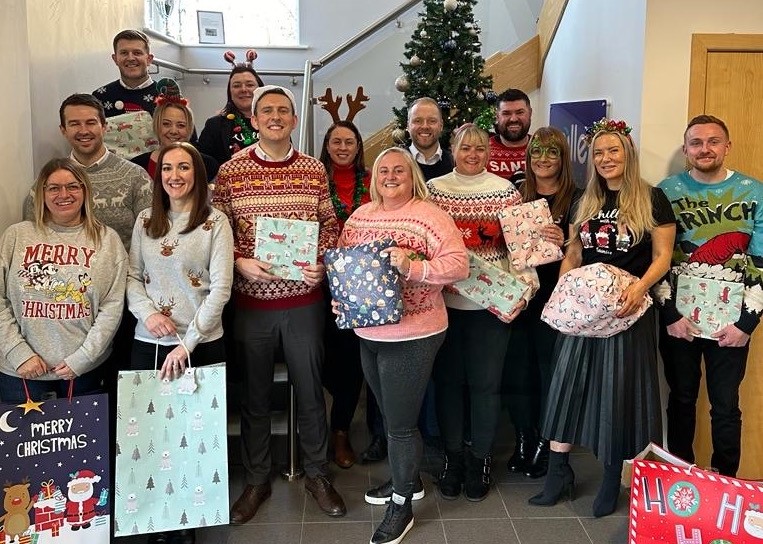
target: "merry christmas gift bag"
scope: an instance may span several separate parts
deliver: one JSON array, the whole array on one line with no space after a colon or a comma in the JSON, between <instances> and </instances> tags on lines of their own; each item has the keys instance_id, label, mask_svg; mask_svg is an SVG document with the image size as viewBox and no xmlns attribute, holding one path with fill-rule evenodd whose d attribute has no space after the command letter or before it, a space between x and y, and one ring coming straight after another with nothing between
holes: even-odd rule
<instances>
[{"instance_id":1,"label":"merry christmas gift bag","mask_svg":"<svg viewBox=\"0 0 763 544\"><path fill-rule=\"evenodd\" d=\"M117 428L115 490L115 536L156 532L228 523L229 515L227 452L226 371L225 363L187 369L178 380L161 380L157 370L123 371L119 373L117 396Z\"/></svg>"},{"instance_id":2,"label":"merry christmas gift bag","mask_svg":"<svg viewBox=\"0 0 763 544\"><path fill-rule=\"evenodd\" d=\"M333 300L339 303L339 314L336 320L338 328L344 329L368 327L400 322L403 307L397 269L389 263L389 258L381 255L380 252L396 245L391 239L348 247L327 250L324 257L324 263L327 269L328 281Z\"/></svg>"},{"instance_id":3,"label":"merry christmas gift bag","mask_svg":"<svg viewBox=\"0 0 763 544\"><path fill-rule=\"evenodd\" d=\"M513 267L519 270L527 266L534 267L563 259L563 253L560 247L544 240L539 233L542 226L554 224L546 199L539 199L510 207L501 211L498 215Z\"/></svg>"},{"instance_id":4,"label":"merry christmas gift bag","mask_svg":"<svg viewBox=\"0 0 763 544\"><path fill-rule=\"evenodd\" d=\"M629 531L629 544L653 544L670 542L690 544L699 543L717 544L736 543L750 544L763 541L763 487L756 482L735 479L692 467L686 468L649 460L635 460L633 464L633 478L631 484Z\"/></svg>"},{"instance_id":5,"label":"merry christmas gift bag","mask_svg":"<svg viewBox=\"0 0 763 544\"><path fill-rule=\"evenodd\" d=\"M89 395L37 402L28 399L23 405L0 405L0 481L4 482L2 508L0 512L0 542L17 542L21 544L77 544L82 543L107 544L110 540L108 399L106 395Z\"/></svg>"},{"instance_id":6,"label":"merry christmas gift bag","mask_svg":"<svg viewBox=\"0 0 763 544\"><path fill-rule=\"evenodd\" d=\"M273 266L268 272L281 278L291 280L302 280L302 268L316 264L319 227L318 222L275 218L261 216L256 218L255 235L255 246L254 257Z\"/></svg>"}]
</instances>

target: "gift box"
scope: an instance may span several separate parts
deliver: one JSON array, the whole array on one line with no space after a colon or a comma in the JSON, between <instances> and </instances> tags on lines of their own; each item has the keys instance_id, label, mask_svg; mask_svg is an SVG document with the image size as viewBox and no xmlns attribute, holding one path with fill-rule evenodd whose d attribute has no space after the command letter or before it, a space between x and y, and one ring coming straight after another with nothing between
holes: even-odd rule
<instances>
[{"instance_id":1,"label":"gift box","mask_svg":"<svg viewBox=\"0 0 763 544\"><path fill-rule=\"evenodd\" d=\"M61 528L64 524L66 500L61 491L57 486L48 484L47 492L44 483L40 493L32 498L34 509L34 517L35 531L39 533L45 531L50 530L53 537L58 536ZM50 491L52 487L56 491Z\"/></svg>"},{"instance_id":2,"label":"gift box","mask_svg":"<svg viewBox=\"0 0 763 544\"><path fill-rule=\"evenodd\" d=\"M541 227L554 224L546 199L539 199L510 207L498 213L499 219L510 256L512 267L519 269L525 268L527 266L534 267L563 259L563 253L561 248L543 239L540 233Z\"/></svg>"},{"instance_id":3,"label":"gift box","mask_svg":"<svg viewBox=\"0 0 763 544\"><path fill-rule=\"evenodd\" d=\"M566 273L560 278L542 312L541 319L554 329L569 335L595 337L609 337L626 330L641 317L652 304L652 297L647 292L639 309L629 316L622 318L616 316L621 307L620 298L625 289L639 279L626 271L611 265L599 263L578 267Z\"/></svg>"},{"instance_id":4,"label":"gift box","mask_svg":"<svg viewBox=\"0 0 763 544\"><path fill-rule=\"evenodd\" d=\"M711 339L711 335L729 324L735 323L740 318L744 294L744 287L742 283L730 282L681 274L677 279L676 302L677 311L693 323L701 331L699 336Z\"/></svg>"},{"instance_id":5,"label":"gift box","mask_svg":"<svg viewBox=\"0 0 763 544\"><path fill-rule=\"evenodd\" d=\"M255 246L254 257L273 266L268 272L281 278L291 280L303 280L302 269L308 266L315 265L317 261L317 253L319 226L317 222L275 218L261 216L256 218L255 235Z\"/></svg>"},{"instance_id":6,"label":"gift box","mask_svg":"<svg viewBox=\"0 0 763 544\"><path fill-rule=\"evenodd\" d=\"M402 317L403 307L398 272L380 252L396 245L393 241L388 240L348 247L327 250L323 259L327 269L329 287L333 299L339 303L336 323L338 328L343 329L370 327L399 322Z\"/></svg>"},{"instance_id":7,"label":"gift box","mask_svg":"<svg viewBox=\"0 0 763 544\"><path fill-rule=\"evenodd\" d=\"M159 146L159 142L153 131L153 120L151 114L146 111L138 111L107 118L106 131L104 135L104 143L109 150L123 158L128 159L155 149Z\"/></svg>"},{"instance_id":8,"label":"gift box","mask_svg":"<svg viewBox=\"0 0 763 544\"><path fill-rule=\"evenodd\" d=\"M472 252L469 252L469 278L450 285L449 289L483 307L505 322L510 322L509 317L522 302L523 298L532 288L520 279L490 263Z\"/></svg>"},{"instance_id":9,"label":"gift box","mask_svg":"<svg viewBox=\"0 0 763 544\"><path fill-rule=\"evenodd\" d=\"M688 468L693 465L676 456L654 443L650 443L649 445L632 459L623 461L623 466L621 474L621 483L625 488L630 487L632 479L633 466L634 462L639 460L646 461L654 461L666 463L682 468Z\"/></svg>"}]
</instances>

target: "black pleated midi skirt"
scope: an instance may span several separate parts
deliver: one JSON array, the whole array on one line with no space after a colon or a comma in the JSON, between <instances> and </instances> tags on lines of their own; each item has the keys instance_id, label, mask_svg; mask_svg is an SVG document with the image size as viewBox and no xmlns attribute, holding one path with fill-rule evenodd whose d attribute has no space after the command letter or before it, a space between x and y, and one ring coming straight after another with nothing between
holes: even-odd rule
<instances>
[{"instance_id":1,"label":"black pleated midi skirt","mask_svg":"<svg viewBox=\"0 0 763 544\"><path fill-rule=\"evenodd\" d=\"M617 463L634 456L646 447L649 442L662 443L662 424L658 369L655 311L651 308L627 330L608 338L579 337L559 334L554 349L555 368L542 425L542 435L551 440L579 445L591 449L598 459L606 464Z\"/></svg>"}]
</instances>

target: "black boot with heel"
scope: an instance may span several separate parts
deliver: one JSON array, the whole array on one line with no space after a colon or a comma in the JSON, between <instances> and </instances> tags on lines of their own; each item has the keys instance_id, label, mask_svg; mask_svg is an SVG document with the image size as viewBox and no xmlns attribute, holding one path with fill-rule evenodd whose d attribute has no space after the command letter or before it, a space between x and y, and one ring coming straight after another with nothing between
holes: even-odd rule
<instances>
[{"instance_id":1,"label":"black boot with heel","mask_svg":"<svg viewBox=\"0 0 763 544\"><path fill-rule=\"evenodd\" d=\"M565 495L569 495L570 500L574 500L574 484L575 478L574 473L569 463L569 452L565 453L550 451L549 458L548 470L543 490L541 493L530 498L528 502L533 505L542 506L553 506Z\"/></svg>"},{"instance_id":2,"label":"black boot with heel","mask_svg":"<svg viewBox=\"0 0 763 544\"><path fill-rule=\"evenodd\" d=\"M617 504L621 489L620 481L621 479L622 461L618 463L608 464L604 464L604 474L602 483L598 493L593 502L593 515L598 518L610 515L616 510Z\"/></svg>"},{"instance_id":3,"label":"black boot with heel","mask_svg":"<svg viewBox=\"0 0 763 544\"><path fill-rule=\"evenodd\" d=\"M514 451L507 464L508 472L519 473L524 473L528 466L531 460L537 444L537 435L533 429L516 430L515 446Z\"/></svg>"}]
</instances>

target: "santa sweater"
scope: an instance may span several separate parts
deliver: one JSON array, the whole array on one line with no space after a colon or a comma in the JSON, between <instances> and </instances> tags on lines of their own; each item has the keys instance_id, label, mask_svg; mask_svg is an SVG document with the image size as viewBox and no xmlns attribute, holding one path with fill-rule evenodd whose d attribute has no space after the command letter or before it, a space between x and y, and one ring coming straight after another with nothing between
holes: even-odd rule
<instances>
[{"instance_id":1,"label":"santa sweater","mask_svg":"<svg viewBox=\"0 0 763 544\"><path fill-rule=\"evenodd\" d=\"M343 206L343 210L349 217L355 210L354 206L356 179L356 170L354 164L344 166L340 166L332 162L332 180L336 194L340 202ZM370 202L370 193L369 189L370 179L370 172L367 171L363 179L363 184L366 190L361 197L360 201L360 205ZM338 217L340 232L346 222L339 217L339 210L335 210Z\"/></svg>"},{"instance_id":2,"label":"santa sweater","mask_svg":"<svg viewBox=\"0 0 763 544\"><path fill-rule=\"evenodd\" d=\"M243 152L221 166L218 175L213 204L227 216L233 229L235 258L253 258L255 246L255 224L258 216L319 222L318 257L321 261L326 249L335 246L338 234L337 221L329 195L325 168L320 161L295 150L287 159L280 161L268 161L257 156L254 146L247 152ZM321 300L322 296L319 286L310 286L303 281L285 280L261 281L251 281L236 273L234 277L233 289L237 305L245 308L268 309L285 309L303 306Z\"/></svg>"},{"instance_id":3,"label":"santa sweater","mask_svg":"<svg viewBox=\"0 0 763 544\"><path fill-rule=\"evenodd\" d=\"M499 211L522 202L520 193L506 180L485 170L474 176L460 174L454 170L447 175L430 180L428 184L430 191L430 200L444 210L454 221L461 233L467 249L496 266L515 275L526 276L529 283L537 286L537 275L531 267L521 270L513 270L510 266L507 248L498 217ZM479 310L483 308L461 295L446 291L444 294L447 307L465 310Z\"/></svg>"},{"instance_id":4,"label":"santa sweater","mask_svg":"<svg viewBox=\"0 0 763 544\"><path fill-rule=\"evenodd\" d=\"M143 168L112 153L107 151L105 156L96 163L84 168L91 183L93 198L93 209L96 217L102 222L116 231L119 235L127 251L129 251L132 232L135 221L140 212L151 205L152 182ZM33 220L33 195L31 191L24 203L24 219Z\"/></svg>"},{"instance_id":5,"label":"santa sweater","mask_svg":"<svg viewBox=\"0 0 763 544\"><path fill-rule=\"evenodd\" d=\"M223 307L230 297L233 274L233 237L227 218L220 210L213 209L205 223L186 233L180 233L187 228L190 212L179 213L169 212L170 229L165 236L154 239L149 236L143 224L151 217L151 209L142 211L135 224L130 254L127 290L129 308L138 320L134 338L144 342L171 345L179 344L176 336L164 337L158 340L146 329L145 320L159 311L171 318L186 347L191 351L200 343L213 341L222 337L223 331L221 319Z\"/></svg>"},{"instance_id":6,"label":"santa sweater","mask_svg":"<svg viewBox=\"0 0 763 544\"><path fill-rule=\"evenodd\" d=\"M667 324L675 323L681 317L675 306L677 276L683 274L720 280L745 283L742 314L735 325L750 335L759 322L763 307L763 184L758 180L737 172L730 172L726 179L718 183L702 183L694 180L687 171L661 181L659 185L672 205L677 224L676 246L673 252L671 273L654 288L659 301L662 305Z\"/></svg>"},{"instance_id":7,"label":"santa sweater","mask_svg":"<svg viewBox=\"0 0 763 544\"><path fill-rule=\"evenodd\" d=\"M339 241L340 248L368 243L377 240L393 240L412 257L408 274L402 281L403 316L399 323L359 329L354 329L357 335L365 339L379 341L402 341L428 337L447 330L447 315L441 291L444 285L465 279L469 273L467 253L461 234L451 218L441 209L430 202L413 199L398 209L387 211L379 204L371 203L361 206L347 221Z\"/></svg>"},{"instance_id":8,"label":"santa sweater","mask_svg":"<svg viewBox=\"0 0 763 544\"><path fill-rule=\"evenodd\" d=\"M115 231L109 228L103 229L99 248L87 237L83 225L65 227L49 224L42 232L31 222L26 221L9 226L0 240L0 269L2 273L0 296L2 307L0 314L0 335L3 355L0 359L0 372L19 378L17 369L34 354L40 355L50 371L36 380L60 379L51 369L64 362L78 375L91 371L105 361L110 354L112 341L122 316L127 265L127 255Z\"/></svg>"},{"instance_id":9,"label":"santa sweater","mask_svg":"<svg viewBox=\"0 0 763 544\"><path fill-rule=\"evenodd\" d=\"M527 145L519 147L509 147L503 144L499 135L495 134L489 139L489 158L486 166L488 171L508 180L518 187L525 178L526 164L526 153Z\"/></svg>"},{"instance_id":10,"label":"santa sweater","mask_svg":"<svg viewBox=\"0 0 763 544\"><path fill-rule=\"evenodd\" d=\"M93 91L93 95L102 103L107 118L127 113L145 110L153 115L155 107L155 100L158 95L155 82L145 87L131 89L124 86L118 79Z\"/></svg>"}]
</instances>

